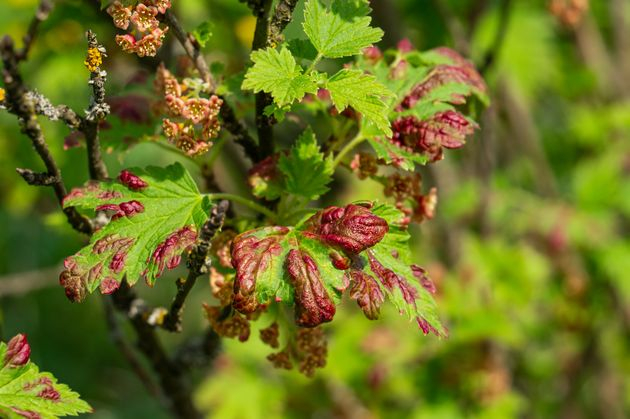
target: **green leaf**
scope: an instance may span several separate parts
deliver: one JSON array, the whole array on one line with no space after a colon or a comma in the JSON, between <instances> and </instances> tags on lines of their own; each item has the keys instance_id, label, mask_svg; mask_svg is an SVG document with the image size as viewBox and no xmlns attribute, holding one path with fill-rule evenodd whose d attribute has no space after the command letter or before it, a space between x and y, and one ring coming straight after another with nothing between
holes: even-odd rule
<instances>
[{"instance_id":1,"label":"green leaf","mask_svg":"<svg viewBox=\"0 0 630 419\"><path fill-rule=\"evenodd\" d=\"M306 93L317 93L317 84L304 74L302 68L298 65L288 49L284 45L280 51L271 48L255 51L250 55L254 64L247 72L242 86L243 90L252 90L256 93L263 91L272 95L275 103L280 107L291 104L302 99Z\"/></svg>"},{"instance_id":2,"label":"green leaf","mask_svg":"<svg viewBox=\"0 0 630 419\"><path fill-rule=\"evenodd\" d=\"M65 261L66 270L61 274L60 281L65 287L69 298L76 301L82 300L86 292L91 292L100 287L102 292L107 293L114 291L125 276L129 284L134 284L141 276L152 286L165 268L171 269L178 265L182 252L194 244L197 232L206 220L210 204L207 198L200 194L194 181L182 165L178 163L165 168L153 167L123 171L117 180L90 184L82 188L75 189L64 199L64 207L74 206L81 209L114 212L112 220L93 235L88 245Z\"/></svg>"},{"instance_id":3,"label":"green leaf","mask_svg":"<svg viewBox=\"0 0 630 419\"><path fill-rule=\"evenodd\" d=\"M207 43L213 35L212 29L213 27L212 23L208 21L205 21L200 24L193 30L192 34L203 49Z\"/></svg>"},{"instance_id":4,"label":"green leaf","mask_svg":"<svg viewBox=\"0 0 630 419\"><path fill-rule=\"evenodd\" d=\"M383 33L382 29L370 27L371 19L368 15L370 9L365 0L332 0L330 7L325 8L319 0L307 0L305 7L305 19L303 25L304 30L314 46L323 57L336 58L360 54L364 48L378 42L382 39Z\"/></svg>"},{"instance_id":5,"label":"green leaf","mask_svg":"<svg viewBox=\"0 0 630 419\"><path fill-rule=\"evenodd\" d=\"M388 111L388 107L383 99L392 96L392 93L384 86L377 81L374 76L365 74L360 70L343 69L331 77L326 83L326 87L330 93L332 102L340 113L349 106L362 114L363 118L376 126L381 133L390 136L392 135L390 124L387 117Z\"/></svg>"},{"instance_id":6,"label":"green leaf","mask_svg":"<svg viewBox=\"0 0 630 419\"><path fill-rule=\"evenodd\" d=\"M75 416L81 413L87 413L92 411L91 407L66 385L57 382L56 378L52 374L45 372L40 372L38 367L29 360L30 347L24 335L17 335L7 344L0 342L0 360L2 360L2 367L0 371L0 416L4 418L17 419L17 418L34 417L45 419L52 419L65 416Z\"/></svg>"},{"instance_id":7,"label":"green leaf","mask_svg":"<svg viewBox=\"0 0 630 419\"><path fill-rule=\"evenodd\" d=\"M278 166L285 178L285 190L291 194L303 197L309 200L313 200L326 193L330 189L326 186L332 181L332 177L334 170L332 163L332 156L326 157L322 152L317 142L315 135L310 127L298 138L295 145L293 146L288 155L281 155Z\"/></svg>"}]
</instances>

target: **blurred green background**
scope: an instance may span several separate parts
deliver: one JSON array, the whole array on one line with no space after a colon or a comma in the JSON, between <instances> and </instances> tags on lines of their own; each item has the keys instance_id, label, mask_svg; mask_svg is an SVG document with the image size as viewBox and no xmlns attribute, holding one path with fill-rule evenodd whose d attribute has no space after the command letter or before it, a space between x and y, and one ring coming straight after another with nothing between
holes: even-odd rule
<instances>
[{"instance_id":1,"label":"blurred green background","mask_svg":"<svg viewBox=\"0 0 630 419\"><path fill-rule=\"evenodd\" d=\"M330 341L329 365L312 379L272 369L265 359L268 351L254 336L249 343L224 340L224 350L210 370L195 372L197 404L219 418L630 418L630 1L624 0L442 0L372 0L376 23L387 32L382 46L392 46L406 36L421 50L447 44L469 56L484 70L493 103L480 117L481 132L461 150L447 153L445 161L421 170L425 187L438 186L440 201L435 219L414 228L416 261L428 269L438 287L438 305L451 334L447 341L425 336L390 309L377 322L370 322L347 301L334 323L326 327ZM0 111L0 297L3 339L26 332L33 347L32 359L83 395L95 408L94 418L167 418L159 404L150 397L109 339L100 298L96 294L80 305L68 303L56 281L61 261L80 247L84 239L72 231L61 216L51 190L27 186L15 172L15 167L42 168L26 137L21 135L13 116ZM114 42L115 27L92 1L61 0L42 27L30 59L22 67L26 82L57 103L66 103L80 112L89 101L84 34L89 27L108 48L109 95L137 90L151 98L151 91L126 82L150 73L158 61L122 54ZM246 6L236 0L174 0L174 7L188 30L210 19L213 35L204 49L210 62L222 63L229 75L241 71L247 61L254 23ZM67 127L43 120L48 142L69 186L78 186L88 177L84 148L63 149ZM111 173L130 165L167 164L179 158L198 176L199 168L149 142L119 152L114 140L106 158ZM0 30L20 40L37 6L37 0L1 0ZM381 188L342 173L335 188L335 203L380 198L373 192ZM245 179L236 175L242 161L229 145L218 161L216 172L220 185L245 194ZM197 334L206 326L199 303L212 300L208 283L202 283L188 304L184 336ZM166 304L174 292L175 271L149 292L141 283L140 293L155 304ZM157 133L154 124L137 126L118 124L104 134L105 138ZM158 57L174 66L180 50L169 41ZM163 335L173 348L183 337Z\"/></svg>"}]
</instances>

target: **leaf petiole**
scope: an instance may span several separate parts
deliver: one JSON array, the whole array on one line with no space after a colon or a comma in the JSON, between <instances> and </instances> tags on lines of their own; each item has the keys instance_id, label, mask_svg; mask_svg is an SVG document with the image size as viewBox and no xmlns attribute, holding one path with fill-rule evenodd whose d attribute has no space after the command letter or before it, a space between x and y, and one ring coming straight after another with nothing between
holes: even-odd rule
<instances>
[{"instance_id":1,"label":"leaf petiole","mask_svg":"<svg viewBox=\"0 0 630 419\"><path fill-rule=\"evenodd\" d=\"M367 139L361 131L341 150L334 159L333 162L333 167L336 168L342 161L344 157L356 147Z\"/></svg>"},{"instance_id":2,"label":"leaf petiole","mask_svg":"<svg viewBox=\"0 0 630 419\"><path fill-rule=\"evenodd\" d=\"M323 58L324 57L322 53L318 53L318 54L306 71L305 74L309 74L314 70L316 66Z\"/></svg>"}]
</instances>

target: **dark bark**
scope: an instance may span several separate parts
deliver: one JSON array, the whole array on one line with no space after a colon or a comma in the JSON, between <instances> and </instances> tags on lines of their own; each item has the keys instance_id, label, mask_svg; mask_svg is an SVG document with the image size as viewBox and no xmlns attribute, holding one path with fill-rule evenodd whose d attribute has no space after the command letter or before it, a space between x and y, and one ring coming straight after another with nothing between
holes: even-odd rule
<instances>
[{"instance_id":1,"label":"dark bark","mask_svg":"<svg viewBox=\"0 0 630 419\"><path fill-rule=\"evenodd\" d=\"M184 305L187 297L194 286L198 277L205 273L209 272L208 266L210 262L208 256L212 240L222 227L229 205L228 201L222 201L212 209L209 219L202 228L195 247L188 257L188 265L189 273L186 279L182 282L178 282L178 290L162 326L167 330L180 332Z\"/></svg>"}]
</instances>

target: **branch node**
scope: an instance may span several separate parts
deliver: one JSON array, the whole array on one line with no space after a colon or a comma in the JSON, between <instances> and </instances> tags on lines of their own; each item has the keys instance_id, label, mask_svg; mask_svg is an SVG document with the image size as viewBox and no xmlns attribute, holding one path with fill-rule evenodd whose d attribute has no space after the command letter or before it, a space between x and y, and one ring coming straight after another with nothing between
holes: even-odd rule
<instances>
[{"instance_id":1,"label":"branch node","mask_svg":"<svg viewBox=\"0 0 630 419\"><path fill-rule=\"evenodd\" d=\"M60 181L60 177L46 173L38 173L33 171L29 169L17 168L16 171L29 185L34 186L49 186L59 182Z\"/></svg>"}]
</instances>

